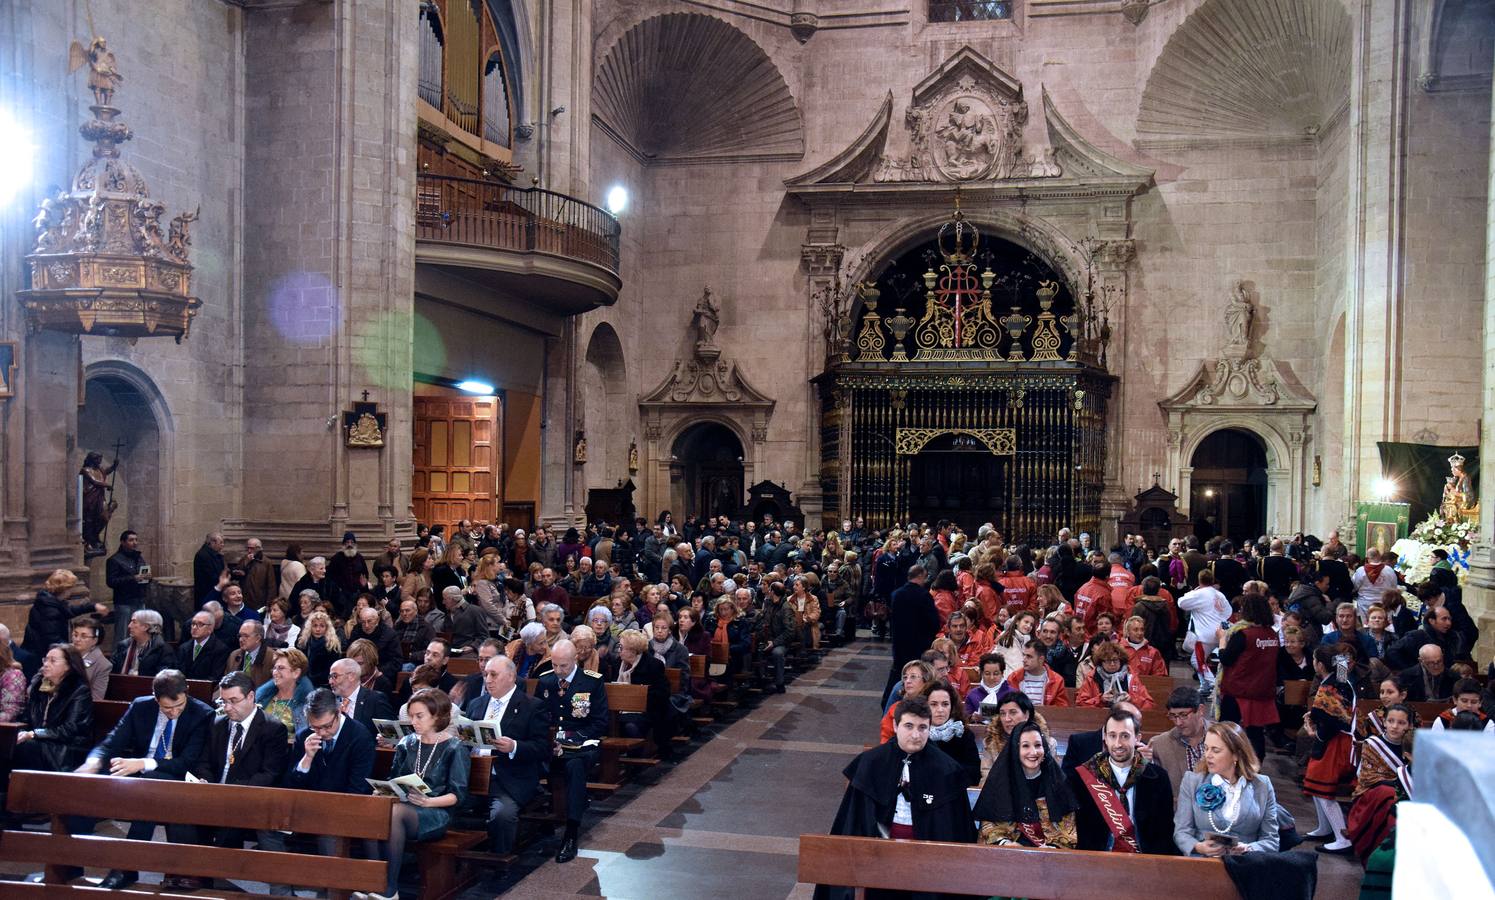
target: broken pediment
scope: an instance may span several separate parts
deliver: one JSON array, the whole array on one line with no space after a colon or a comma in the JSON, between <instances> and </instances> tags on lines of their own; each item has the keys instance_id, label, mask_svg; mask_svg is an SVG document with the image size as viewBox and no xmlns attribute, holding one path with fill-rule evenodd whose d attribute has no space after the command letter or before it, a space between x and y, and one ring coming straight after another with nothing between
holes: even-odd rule
<instances>
[{"instance_id":1,"label":"broken pediment","mask_svg":"<svg viewBox=\"0 0 1495 900\"><path fill-rule=\"evenodd\" d=\"M893 95L888 93L867 126L844 150L816 168L784 181L791 194L846 190L854 186L922 184L981 184L1021 191L1031 198L1050 192L1070 196L1092 193L1131 195L1152 183L1153 171L1116 158L1087 141L1062 117L1049 94L1042 93L1047 146L1026 146L1023 141L1029 111L1021 83L970 47L962 48L915 87L900 122L895 120Z\"/></svg>"}]
</instances>

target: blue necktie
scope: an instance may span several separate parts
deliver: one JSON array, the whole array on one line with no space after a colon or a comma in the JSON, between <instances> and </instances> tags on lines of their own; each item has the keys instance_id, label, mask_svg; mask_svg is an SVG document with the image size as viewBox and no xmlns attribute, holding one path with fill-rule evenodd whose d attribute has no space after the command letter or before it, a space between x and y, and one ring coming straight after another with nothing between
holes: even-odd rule
<instances>
[{"instance_id":1,"label":"blue necktie","mask_svg":"<svg viewBox=\"0 0 1495 900\"><path fill-rule=\"evenodd\" d=\"M175 720L173 719L168 719L163 730L154 754L156 760L165 760L169 755Z\"/></svg>"},{"instance_id":2,"label":"blue necktie","mask_svg":"<svg viewBox=\"0 0 1495 900\"><path fill-rule=\"evenodd\" d=\"M324 742L323 751L330 756L333 750L336 738L330 739Z\"/></svg>"}]
</instances>

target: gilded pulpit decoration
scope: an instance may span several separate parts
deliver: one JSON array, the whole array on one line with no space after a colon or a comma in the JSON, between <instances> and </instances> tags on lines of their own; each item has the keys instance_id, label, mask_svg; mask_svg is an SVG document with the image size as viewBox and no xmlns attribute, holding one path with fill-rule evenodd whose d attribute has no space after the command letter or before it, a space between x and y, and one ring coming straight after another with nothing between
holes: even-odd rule
<instances>
[{"instance_id":1,"label":"gilded pulpit decoration","mask_svg":"<svg viewBox=\"0 0 1495 900\"><path fill-rule=\"evenodd\" d=\"M387 422L387 413L379 412L377 403L368 401L368 391L363 391L363 401L355 401L352 405L352 409L343 413L343 428L345 436L345 446L352 448L383 448Z\"/></svg>"},{"instance_id":2,"label":"gilded pulpit decoration","mask_svg":"<svg viewBox=\"0 0 1495 900\"><path fill-rule=\"evenodd\" d=\"M131 129L117 118L121 111L110 104L121 79L104 39L95 37L87 47L75 42L70 50L73 70L88 65L93 118L80 126L80 134L94 145L92 157L75 175L70 189L43 200L34 219L35 243L27 261L30 271L30 289L18 292L30 329L125 337L170 336L181 342L202 302L191 294L190 232L198 212L178 214L163 228L165 205L152 198L141 173L120 157L119 145L133 137Z\"/></svg>"}]
</instances>

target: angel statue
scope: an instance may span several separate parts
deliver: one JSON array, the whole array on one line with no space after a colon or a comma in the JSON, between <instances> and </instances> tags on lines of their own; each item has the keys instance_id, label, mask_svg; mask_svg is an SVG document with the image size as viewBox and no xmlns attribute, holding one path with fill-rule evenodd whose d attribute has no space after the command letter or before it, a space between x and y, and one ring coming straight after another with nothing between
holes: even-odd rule
<instances>
[{"instance_id":1,"label":"angel statue","mask_svg":"<svg viewBox=\"0 0 1495 900\"><path fill-rule=\"evenodd\" d=\"M187 262L188 252L191 243L190 238L190 225L199 218L200 209L189 213L183 213L173 218L169 224L168 253L182 263Z\"/></svg>"},{"instance_id":2,"label":"angel statue","mask_svg":"<svg viewBox=\"0 0 1495 900\"><path fill-rule=\"evenodd\" d=\"M123 79L116 69L115 55L108 50L105 39L96 36L86 49L80 42L73 42L70 48L70 72L75 71L86 63L90 68L88 84L95 97L95 105L105 107L110 105L113 93Z\"/></svg>"}]
</instances>

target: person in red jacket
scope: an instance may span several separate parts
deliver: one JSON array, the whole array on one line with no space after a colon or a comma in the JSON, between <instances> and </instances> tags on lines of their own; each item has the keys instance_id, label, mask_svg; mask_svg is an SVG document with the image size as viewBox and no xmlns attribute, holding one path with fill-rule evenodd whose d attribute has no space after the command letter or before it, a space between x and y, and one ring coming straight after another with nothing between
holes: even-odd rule
<instances>
[{"instance_id":1,"label":"person in red jacket","mask_svg":"<svg viewBox=\"0 0 1495 900\"><path fill-rule=\"evenodd\" d=\"M1279 723L1276 701L1276 668L1281 642L1273 627L1274 617L1268 600L1263 594L1249 593L1242 597L1241 617L1247 624L1231 633L1219 653L1221 668L1219 685L1222 696L1222 718L1242 725L1253 748L1261 757L1265 750L1265 727Z\"/></svg>"},{"instance_id":2,"label":"person in red jacket","mask_svg":"<svg viewBox=\"0 0 1495 900\"><path fill-rule=\"evenodd\" d=\"M1076 590L1073 604L1074 616L1082 621L1087 637L1093 637L1095 632L1095 618L1103 610L1109 609L1112 597L1112 592L1108 580L1111 569L1104 563L1094 563L1091 568L1091 579L1082 585Z\"/></svg>"},{"instance_id":3,"label":"person in red jacket","mask_svg":"<svg viewBox=\"0 0 1495 900\"><path fill-rule=\"evenodd\" d=\"M1005 561L1003 574L998 580L1002 595L1002 604L1015 613L1019 609L1037 610L1036 600L1038 585L1034 579L1023 574L1023 562L1019 556L1013 554Z\"/></svg>"},{"instance_id":4,"label":"person in red jacket","mask_svg":"<svg viewBox=\"0 0 1495 900\"><path fill-rule=\"evenodd\" d=\"M979 667L979 661L982 656L990 651L990 645L985 636L985 632L972 629L969 617L964 611L956 611L949 616L945 631L939 636L951 641L956 650L957 660L951 661L952 668L971 667Z\"/></svg>"},{"instance_id":5,"label":"person in red jacket","mask_svg":"<svg viewBox=\"0 0 1495 900\"><path fill-rule=\"evenodd\" d=\"M1108 559L1110 566L1107 582L1110 588L1110 599L1109 608L1117 617L1118 621L1124 620L1130 610L1129 592L1136 584L1136 577L1124 565L1123 557L1118 553L1111 553Z\"/></svg>"},{"instance_id":6,"label":"person in red jacket","mask_svg":"<svg viewBox=\"0 0 1495 900\"><path fill-rule=\"evenodd\" d=\"M1139 679L1128 670L1128 653L1115 642L1107 641L1097 646L1091 657L1094 664L1093 670L1082 678L1077 694L1075 706L1084 707L1108 707L1118 699L1129 699L1140 709L1151 709L1155 704L1153 698Z\"/></svg>"},{"instance_id":7,"label":"person in red jacket","mask_svg":"<svg viewBox=\"0 0 1495 900\"><path fill-rule=\"evenodd\" d=\"M1001 606L1001 597L996 586L997 578L995 566L988 561L977 568L975 574L974 600L967 601L968 604L973 602L979 605L981 616L980 626L989 629L997 620L998 612Z\"/></svg>"},{"instance_id":8,"label":"person in red jacket","mask_svg":"<svg viewBox=\"0 0 1495 900\"><path fill-rule=\"evenodd\" d=\"M1167 663L1161 651L1148 642L1146 635L1146 621L1140 616L1132 616L1125 621L1124 629L1125 635L1123 645L1130 655L1128 666L1133 675L1168 676Z\"/></svg>"},{"instance_id":9,"label":"person in red jacket","mask_svg":"<svg viewBox=\"0 0 1495 900\"><path fill-rule=\"evenodd\" d=\"M1045 663L1043 645L1035 639L1023 648L1023 667L1008 677L1009 687L1026 694L1035 706L1070 706L1062 676Z\"/></svg>"}]
</instances>

